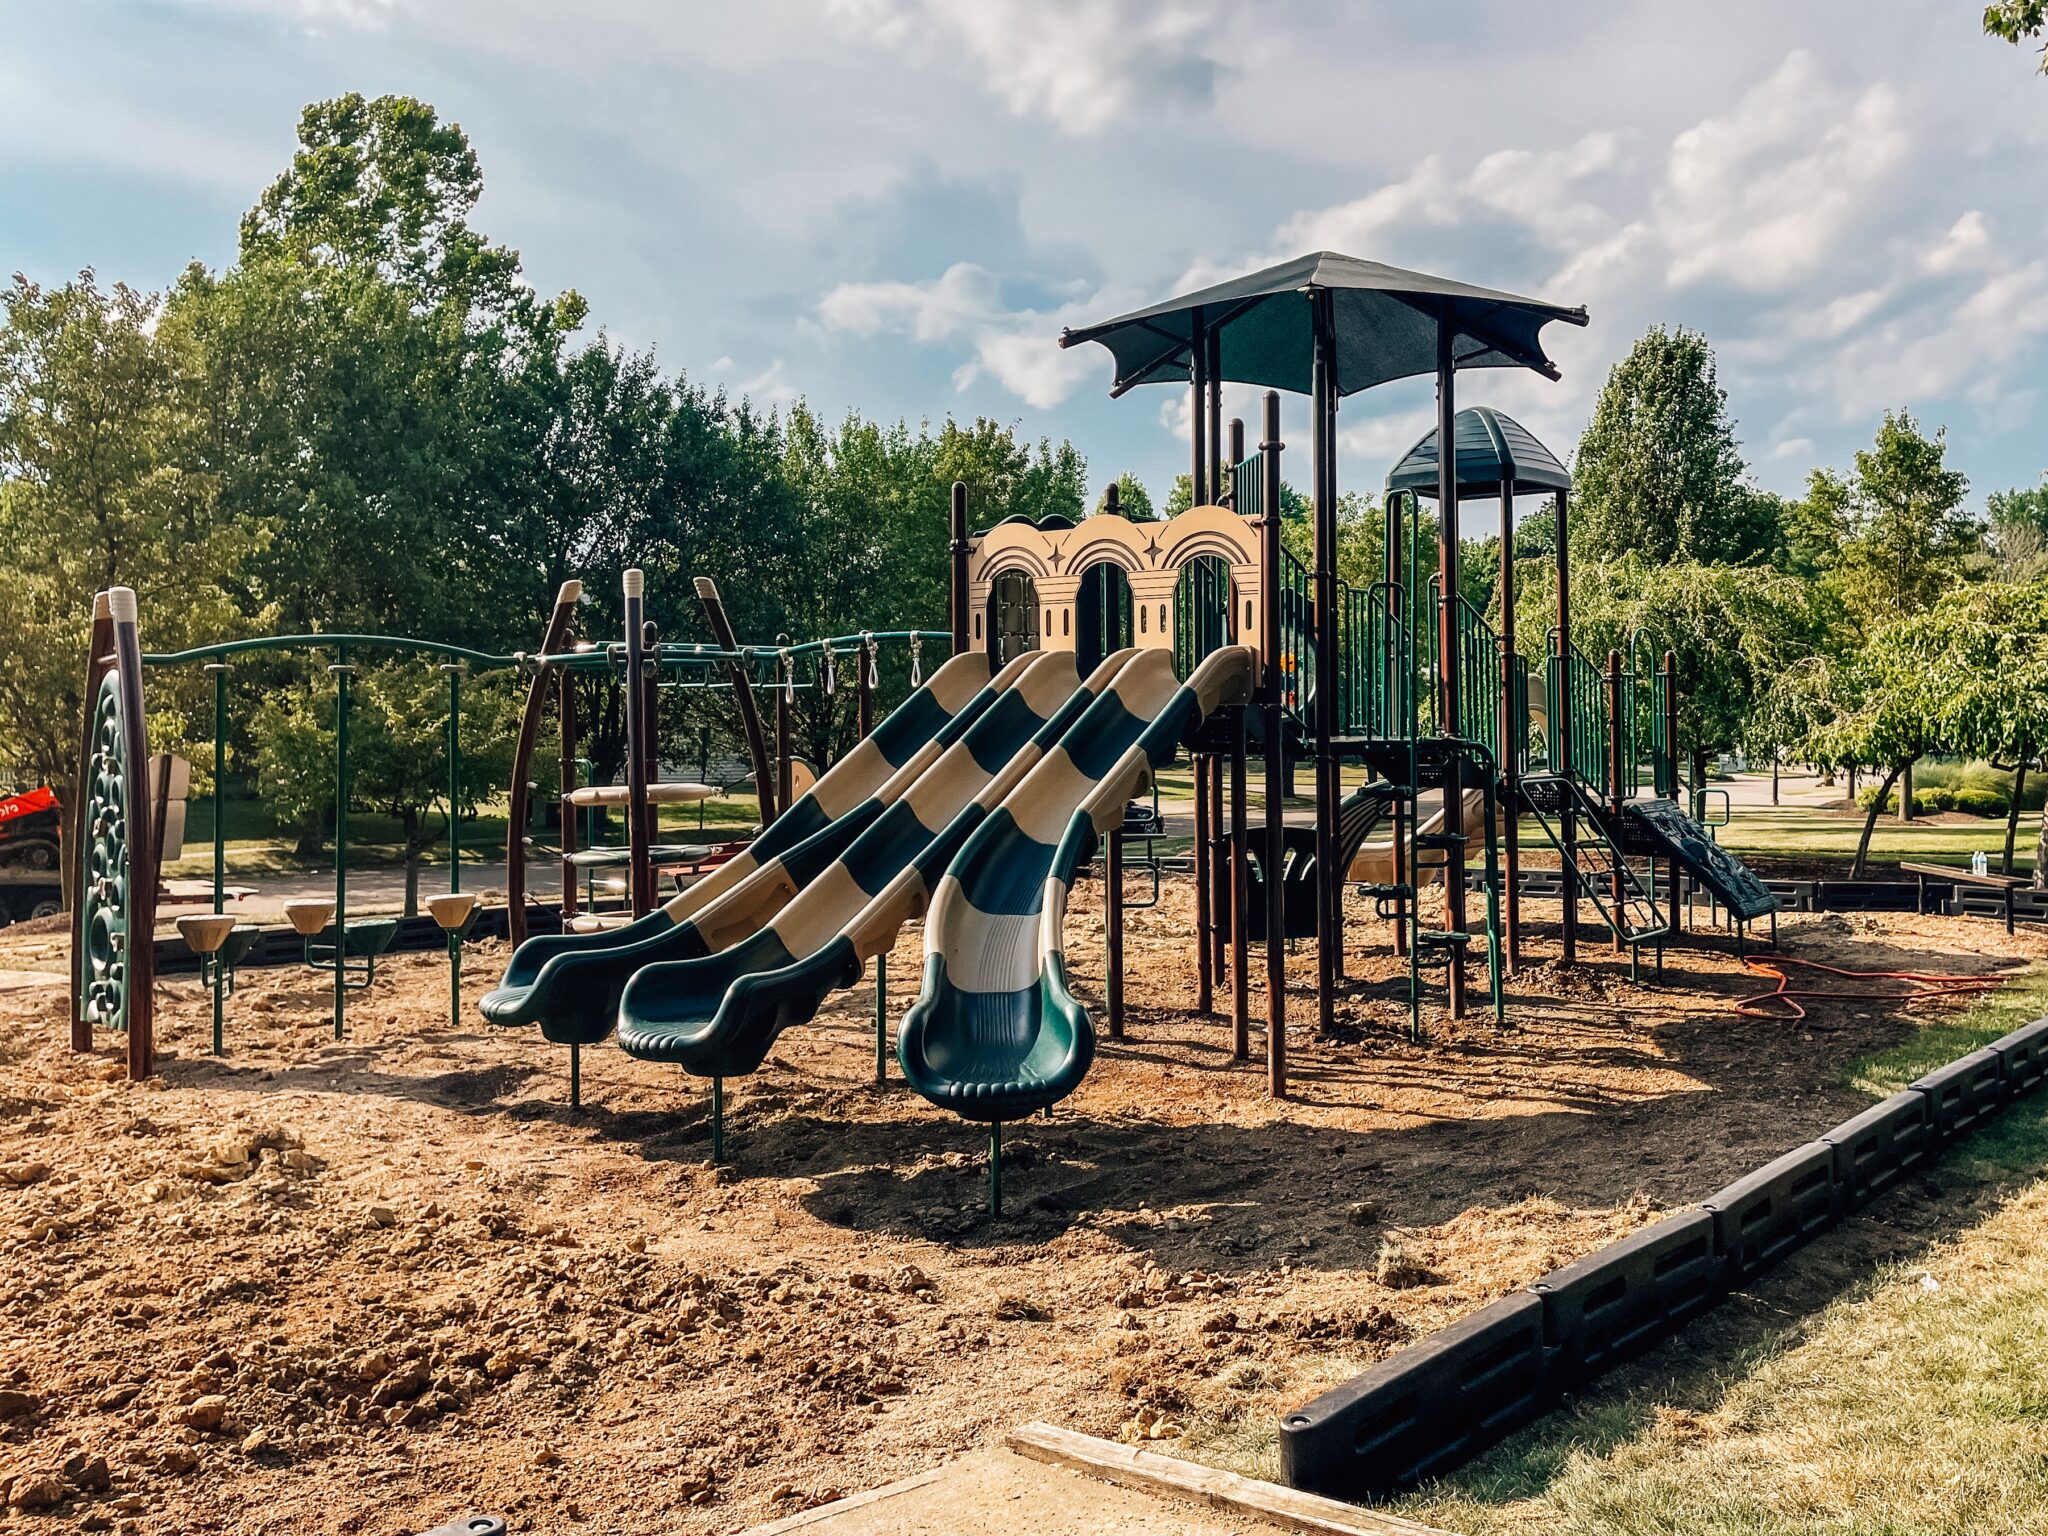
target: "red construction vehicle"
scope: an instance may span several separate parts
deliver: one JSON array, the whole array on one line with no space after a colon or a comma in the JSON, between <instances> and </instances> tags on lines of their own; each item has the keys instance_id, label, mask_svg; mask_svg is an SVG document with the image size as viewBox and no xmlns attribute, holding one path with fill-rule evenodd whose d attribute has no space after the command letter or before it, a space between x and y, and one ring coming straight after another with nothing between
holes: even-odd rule
<instances>
[{"instance_id":1,"label":"red construction vehicle","mask_svg":"<svg viewBox=\"0 0 2048 1536\"><path fill-rule=\"evenodd\" d=\"M60 863L60 804L55 791L46 786L0 797L0 924L54 915L62 910Z\"/></svg>"}]
</instances>

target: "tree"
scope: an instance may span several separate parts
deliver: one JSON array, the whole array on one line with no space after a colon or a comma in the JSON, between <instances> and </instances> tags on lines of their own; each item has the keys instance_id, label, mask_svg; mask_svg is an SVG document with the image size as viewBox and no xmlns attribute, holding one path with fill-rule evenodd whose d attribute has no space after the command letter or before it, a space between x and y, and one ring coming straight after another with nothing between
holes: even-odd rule
<instances>
[{"instance_id":1,"label":"tree","mask_svg":"<svg viewBox=\"0 0 2048 1536\"><path fill-rule=\"evenodd\" d=\"M1779 570L1809 581L1820 581L1835 570L1852 527L1851 505L1853 493L1848 477L1821 467L1810 472L1806 496L1799 501L1786 503L1780 520L1780 539L1773 561Z\"/></svg>"},{"instance_id":2,"label":"tree","mask_svg":"<svg viewBox=\"0 0 2048 1536\"><path fill-rule=\"evenodd\" d=\"M1982 23L1984 32L2018 46L2039 37L2048 26L2048 0L1991 0L1983 12ZM2044 50L2041 66L2043 72L2048 72L2048 50Z\"/></svg>"},{"instance_id":3,"label":"tree","mask_svg":"<svg viewBox=\"0 0 2048 1536\"><path fill-rule=\"evenodd\" d=\"M1612 369L1576 450L1571 524L1574 547L1585 559L1602 561L1634 552L1650 562L1747 563L1769 549L1776 536L1770 506L1742 483L1743 468L1711 350L1699 332L1655 326Z\"/></svg>"},{"instance_id":4,"label":"tree","mask_svg":"<svg viewBox=\"0 0 2048 1536\"><path fill-rule=\"evenodd\" d=\"M1987 498L1988 540L2003 577L2007 581L2026 582L2048 571L2048 485L1993 493Z\"/></svg>"},{"instance_id":5,"label":"tree","mask_svg":"<svg viewBox=\"0 0 2048 1536\"><path fill-rule=\"evenodd\" d=\"M520 279L517 252L491 244L466 223L483 190L481 166L460 125L441 123L433 107L411 97L383 96L371 100L352 92L303 109L294 159L241 221L240 260L247 265L278 259L302 268L367 269L392 286L420 295L429 308L445 305L502 316L531 313L538 301Z\"/></svg>"},{"instance_id":6,"label":"tree","mask_svg":"<svg viewBox=\"0 0 2048 1536\"><path fill-rule=\"evenodd\" d=\"M509 780L518 702L503 676L480 677L464 686L459 738L462 752L460 802L452 807L448 800L447 682L438 668L415 657L362 668L351 690L349 767L351 809L372 809L399 822L399 852L406 875L404 915L417 913L419 874L424 852L445 839L451 816L474 815L477 804L503 792ZM315 853L333 826L336 759L334 687L298 681L265 691L253 721L257 778L262 801L280 823L295 832L300 855Z\"/></svg>"},{"instance_id":7,"label":"tree","mask_svg":"<svg viewBox=\"0 0 2048 1536\"><path fill-rule=\"evenodd\" d=\"M466 222L481 190L481 172L463 132L411 98L346 96L306 108L293 161L244 219L238 262L220 275L190 268L170 296L163 325L199 358L195 460L216 478L223 509L266 530L265 550L250 579L287 627L400 630L502 645L525 643L549 596L529 518L562 390L562 348L585 314L573 292L546 302L520 279L518 253L490 243Z\"/></svg>"},{"instance_id":8,"label":"tree","mask_svg":"<svg viewBox=\"0 0 2048 1536\"><path fill-rule=\"evenodd\" d=\"M2048 740L2048 576L2024 585L1997 584L1953 590L1940 600L1929 617L1947 652L1943 673L1949 682L1940 701L1940 729L1950 749L1967 756L1982 757L2014 774L2003 852L2003 872L2012 872L2021 799L2029 767ZM2036 888L2048 889L2048 807L2044 808L2034 876Z\"/></svg>"},{"instance_id":9,"label":"tree","mask_svg":"<svg viewBox=\"0 0 2048 1536\"><path fill-rule=\"evenodd\" d=\"M160 327L158 301L123 285L103 290L89 270L61 288L47 289L19 277L0 296L0 543L7 551L10 587L0 615L0 760L31 778L66 783L85 702L79 693L93 592L117 584L137 590L147 646L162 651L243 632L244 617L231 597L259 542L221 512L215 477L190 463L195 382L189 359ZM194 678L165 673L151 677L154 746L173 747L185 730L180 711L198 692Z\"/></svg>"},{"instance_id":10,"label":"tree","mask_svg":"<svg viewBox=\"0 0 2048 1536\"><path fill-rule=\"evenodd\" d=\"M1842 510L1846 527L1839 554L1840 581L1851 611L1868 626L1925 609L1944 590L1970 576L1969 559L1981 549L1981 530L1962 509L1968 478L1945 466L1945 429L1926 437L1908 412L1886 413L1872 448L1858 451ZM1828 495L1838 494L1831 482Z\"/></svg>"},{"instance_id":11,"label":"tree","mask_svg":"<svg viewBox=\"0 0 2048 1536\"><path fill-rule=\"evenodd\" d=\"M1689 782L1697 789L1713 756L1742 742L1753 707L1785 664L1784 657L1800 652L1809 621L1798 582L1752 569L1681 562L1658 565L1639 558L1584 567L1573 586L1573 643L1594 665L1604 668L1609 649L1654 665L1669 651L1676 661L1679 710L1677 750L1688 765ZM1524 651L1537 657L1551 622L1552 592L1525 588L1527 621L1519 625Z\"/></svg>"},{"instance_id":12,"label":"tree","mask_svg":"<svg viewBox=\"0 0 2048 1536\"><path fill-rule=\"evenodd\" d=\"M1131 471L1125 471L1114 481L1118 494L1118 505L1121 515L1132 521L1148 521L1154 518L1153 502L1145 485ZM1107 492L1097 503L1096 512L1106 508Z\"/></svg>"},{"instance_id":13,"label":"tree","mask_svg":"<svg viewBox=\"0 0 2048 1536\"><path fill-rule=\"evenodd\" d=\"M969 427L947 420L938 434L937 471L948 484L956 480L967 485L970 516L976 526L986 527L1008 516L1022 515L1036 522L1053 515L1079 521L1085 510L1085 459L1065 440L1055 449L1049 439L1040 439L1035 453L1017 438L1015 427L980 417Z\"/></svg>"},{"instance_id":14,"label":"tree","mask_svg":"<svg viewBox=\"0 0 2048 1536\"><path fill-rule=\"evenodd\" d=\"M1864 818L1850 877L1862 878L1867 871L1869 847L1877 819L1893 789L1920 758L1947 745L1943 728L1944 701L1957 681L1952 672L1953 652L1937 616L1922 612L1898 618L1871 631L1860 648L1838 666L1828 691L1834 701L1833 716L1808 739L1808 755L1827 764L1875 763L1885 770Z\"/></svg>"}]
</instances>

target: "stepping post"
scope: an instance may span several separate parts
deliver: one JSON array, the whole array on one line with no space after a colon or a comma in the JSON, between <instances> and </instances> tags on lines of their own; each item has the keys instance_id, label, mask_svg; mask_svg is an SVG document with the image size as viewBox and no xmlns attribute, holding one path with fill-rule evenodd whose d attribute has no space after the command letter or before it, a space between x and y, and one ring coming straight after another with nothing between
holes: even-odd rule
<instances>
[{"instance_id":1,"label":"stepping post","mask_svg":"<svg viewBox=\"0 0 2048 1536\"><path fill-rule=\"evenodd\" d=\"M572 1043L570 1047L570 1104L572 1109L580 1109L580 1044Z\"/></svg>"},{"instance_id":2,"label":"stepping post","mask_svg":"<svg viewBox=\"0 0 2048 1536\"><path fill-rule=\"evenodd\" d=\"M875 1080L878 1087L886 1084L888 1048L887 1033L887 954L877 956L875 966L874 1030L875 1036Z\"/></svg>"},{"instance_id":3,"label":"stepping post","mask_svg":"<svg viewBox=\"0 0 2048 1536\"><path fill-rule=\"evenodd\" d=\"M711 1160L714 1165L724 1163L724 1098L722 1077L713 1077L712 1082L711 1109L711 1131L712 1141Z\"/></svg>"},{"instance_id":4,"label":"stepping post","mask_svg":"<svg viewBox=\"0 0 2048 1536\"><path fill-rule=\"evenodd\" d=\"M1001 1215L1001 1165L1002 1159L1001 1136L1001 1123L992 1121L990 1125L989 1148L989 1203L991 1216L998 1219Z\"/></svg>"}]
</instances>

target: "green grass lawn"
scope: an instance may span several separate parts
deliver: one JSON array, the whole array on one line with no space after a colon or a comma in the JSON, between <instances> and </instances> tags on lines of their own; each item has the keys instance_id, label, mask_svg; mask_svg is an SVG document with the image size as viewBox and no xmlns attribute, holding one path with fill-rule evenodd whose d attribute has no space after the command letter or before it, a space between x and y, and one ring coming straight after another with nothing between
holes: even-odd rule
<instances>
[{"instance_id":1,"label":"green grass lawn","mask_svg":"<svg viewBox=\"0 0 2048 1536\"><path fill-rule=\"evenodd\" d=\"M1794 858L1838 859L1846 872L1861 832L1862 818L1811 807L1737 807L1729 824L1717 830L1721 844L1739 853ZM1996 870L2003 850L2004 823L1993 818L1940 823L1923 819L1903 824L1894 817L1880 817L1874 830L1870 854L1874 874L1905 859L1968 865L1973 852L1985 850ZM2015 845L2015 873L2031 872L2039 819L2024 816Z\"/></svg>"},{"instance_id":2,"label":"green grass lawn","mask_svg":"<svg viewBox=\"0 0 2048 1536\"><path fill-rule=\"evenodd\" d=\"M2039 1097L2015 1105L1982 1132L1948 1152L1934 1174L1950 1207L1975 1199L1958 1227L1804 1319L1773 1324L1768 1292L1749 1309L1764 1321L1761 1338L1735 1358L1699 1359L1672 1371L1643 1370L1635 1387L1594 1392L1398 1506L1401 1514L1472 1536L1676 1536L1951 1536L2048 1531L2048 1178L2048 1108ZM1975 1008L1847 1069L1850 1082L1874 1095L1887 1094L1931 1068L2048 1011L2048 967L2039 966ZM1884 1201L1852 1221L1885 1221Z\"/></svg>"}]
</instances>

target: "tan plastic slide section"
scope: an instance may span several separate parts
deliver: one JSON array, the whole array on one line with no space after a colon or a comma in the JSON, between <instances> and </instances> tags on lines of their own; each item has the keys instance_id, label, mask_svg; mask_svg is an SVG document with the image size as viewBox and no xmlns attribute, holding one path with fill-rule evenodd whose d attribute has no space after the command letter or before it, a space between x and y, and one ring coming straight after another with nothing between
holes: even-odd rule
<instances>
[{"instance_id":1,"label":"tan plastic slide section","mask_svg":"<svg viewBox=\"0 0 2048 1536\"><path fill-rule=\"evenodd\" d=\"M692 919L712 951L721 950L771 925L795 902L797 907L787 915L795 926L783 935L793 954L809 954L835 935L841 922L869 900L837 860L820 873L803 894L779 861L771 861L740 885L703 908ZM963 737L945 748L930 743L874 793L884 807L907 798L927 828L937 831L984 786L985 778ZM1019 688L1039 716L1048 717L1079 684L1071 653L1027 652L1009 662L990 683L998 692ZM803 929L806 948L798 948L798 929Z\"/></svg>"},{"instance_id":2,"label":"tan plastic slide section","mask_svg":"<svg viewBox=\"0 0 2048 1536\"><path fill-rule=\"evenodd\" d=\"M1347 872L1348 881L1387 884L1395 883L1395 839L1362 843ZM1482 845L1481 838L1486 796L1482 789L1467 789L1462 796L1463 824L1467 830L1466 846L1468 858ZM1427 835L1442 831L1445 818L1444 808L1440 805L1433 813L1422 820L1417 828L1418 834ZM1441 884L1444 875L1440 864L1424 870L1418 885ZM1413 859L1403 859L1403 869L1412 869Z\"/></svg>"}]
</instances>

